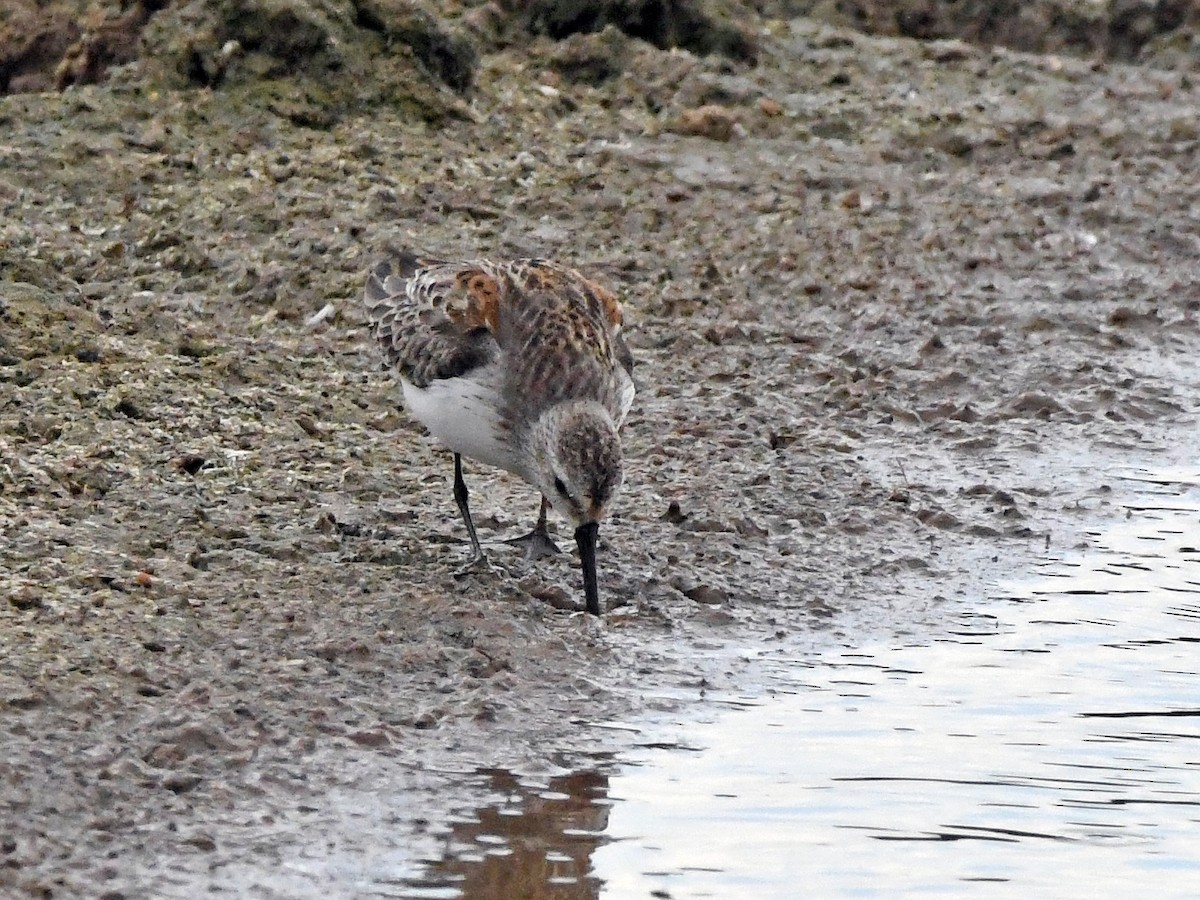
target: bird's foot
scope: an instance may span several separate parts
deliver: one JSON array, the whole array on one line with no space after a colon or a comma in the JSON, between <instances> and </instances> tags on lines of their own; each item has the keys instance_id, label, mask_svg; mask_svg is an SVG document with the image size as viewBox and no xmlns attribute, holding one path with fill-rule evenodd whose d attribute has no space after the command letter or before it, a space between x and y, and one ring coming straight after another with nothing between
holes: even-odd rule
<instances>
[{"instance_id":1,"label":"bird's foot","mask_svg":"<svg viewBox=\"0 0 1200 900\"><path fill-rule=\"evenodd\" d=\"M483 552L479 552L472 557L467 564L453 572L453 578L460 579L473 575L491 575L496 573L497 569Z\"/></svg>"},{"instance_id":2,"label":"bird's foot","mask_svg":"<svg viewBox=\"0 0 1200 900\"><path fill-rule=\"evenodd\" d=\"M545 529L536 528L524 536L504 541L504 543L517 546L523 549L526 561L535 561L547 557L562 554L561 550L550 537Z\"/></svg>"}]
</instances>

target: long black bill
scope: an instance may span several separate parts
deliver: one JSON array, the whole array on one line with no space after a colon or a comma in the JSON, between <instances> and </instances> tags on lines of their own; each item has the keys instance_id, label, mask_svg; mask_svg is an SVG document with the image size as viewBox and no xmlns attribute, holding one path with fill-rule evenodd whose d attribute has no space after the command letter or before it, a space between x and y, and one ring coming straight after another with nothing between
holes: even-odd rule
<instances>
[{"instance_id":1,"label":"long black bill","mask_svg":"<svg viewBox=\"0 0 1200 900\"><path fill-rule=\"evenodd\" d=\"M580 526L574 531L579 550L583 575L587 612L593 615L600 616L600 611L596 564L596 549L598 534L598 523L592 522Z\"/></svg>"}]
</instances>

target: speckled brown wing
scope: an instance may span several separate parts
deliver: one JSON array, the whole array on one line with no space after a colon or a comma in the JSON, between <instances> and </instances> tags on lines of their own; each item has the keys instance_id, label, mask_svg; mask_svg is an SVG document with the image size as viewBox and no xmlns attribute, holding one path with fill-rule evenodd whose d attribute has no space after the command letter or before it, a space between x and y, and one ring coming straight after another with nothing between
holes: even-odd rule
<instances>
[{"instance_id":1,"label":"speckled brown wing","mask_svg":"<svg viewBox=\"0 0 1200 900\"><path fill-rule=\"evenodd\" d=\"M504 350L535 362L510 369L510 377L516 380L513 389L519 396L538 397L548 406L566 399L593 398L607 407L618 425L623 420L633 398L632 357L620 333L622 313L615 295L574 270L545 260L533 259L512 262L507 273L514 287L510 301L505 304L499 337Z\"/></svg>"},{"instance_id":2,"label":"speckled brown wing","mask_svg":"<svg viewBox=\"0 0 1200 900\"><path fill-rule=\"evenodd\" d=\"M404 379L422 389L437 380L463 376L494 361L500 352L497 338L502 287L484 265L471 263L449 264L401 251L375 267L368 276L364 299L372 330L389 365L395 367Z\"/></svg>"}]
</instances>

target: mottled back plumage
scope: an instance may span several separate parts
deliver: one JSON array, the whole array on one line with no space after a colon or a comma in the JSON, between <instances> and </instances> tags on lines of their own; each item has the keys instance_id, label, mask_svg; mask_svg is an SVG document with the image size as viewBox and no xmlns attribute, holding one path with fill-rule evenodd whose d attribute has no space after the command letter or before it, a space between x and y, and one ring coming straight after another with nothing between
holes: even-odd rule
<instances>
[{"instance_id":1,"label":"mottled back plumage","mask_svg":"<svg viewBox=\"0 0 1200 900\"><path fill-rule=\"evenodd\" d=\"M388 363L417 388L426 388L435 380L464 376L510 355L535 360L529 367L510 366L506 369L514 396L537 397L544 407L569 398L590 398L604 404L618 425L625 419L632 397L632 357L621 335L622 313L616 296L574 270L543 259L523 259L500 263L485 259L451 263L398 251L393 258L378 265L369 275L365 300L374 333Z\"/></svg>"}]
</instances>

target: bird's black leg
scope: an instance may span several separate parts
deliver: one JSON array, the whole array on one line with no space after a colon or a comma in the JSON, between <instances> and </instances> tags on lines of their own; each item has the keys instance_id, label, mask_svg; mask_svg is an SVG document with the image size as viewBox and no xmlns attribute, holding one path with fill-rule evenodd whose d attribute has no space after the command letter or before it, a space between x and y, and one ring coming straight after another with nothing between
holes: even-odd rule
<instances>
[{"instance_id":1,"label":"bird's black leg","mask_svg":"<svg viewBox=\"0 0 1200 900\"><path fill-rule=\"evenodd\" d=\"M537 523L532 531L524 536L506 541L507 543L523 546L527 560L534 560L561 553L560 549L549 536L547 529L547 515L549 504L543 495Z\"/></svg>"},{"instance_id":2,"label":"bird's black leg","mask_svg":"<svg viewBox=\"0 0 1200 900\"><path fill-rule=\"evenodd\" d=\"M454 453L455 473L453 491L455 500L468 532L473 552L471 563L472 565L485 557L471 517L468 504L469 493L463 478L461 460L461 454Z\"/></svg>"}]
</instances>

